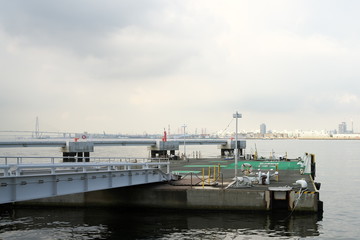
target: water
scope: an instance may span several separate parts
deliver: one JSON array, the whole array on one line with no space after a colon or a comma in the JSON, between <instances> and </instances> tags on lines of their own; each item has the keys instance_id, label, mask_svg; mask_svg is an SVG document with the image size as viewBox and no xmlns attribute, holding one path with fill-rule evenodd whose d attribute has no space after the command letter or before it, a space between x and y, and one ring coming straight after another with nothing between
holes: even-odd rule
<instances>
[{"instance_id":1,"label":"water","mask_svg":"<svg viewBox=\"0 0 360 240\"><path fill-rule=\"evenodd\" d=\"M359 239L360 233L360 141L355 140L247 140L247 152L255 151L255 144L259 154L268 156L272 151L281 154L287 152L289 157L298 157L307 152L316 154L317 168L316 182L322 182L320 197L324 204L324 212L322 218L315 214L300 215L296 214L288 217L288 213L267 214L263 213L185 211L134 210L116 209L40 208L4 209L0 210L0 239L146 239L266 239L270 238L291 239L313 238L318 239ZM96 147L92 156L123 156L148 157L148 151L146 147ZM0 155L23 155L42 156L46 155L61 156L61 152L57 152L52 148L15 148L11 149L0 149ZM220 150L215 146L187 146L186 151L190 154L194 151L201 151L202 157L217 156Z\"/></svg>"}]
</instances>

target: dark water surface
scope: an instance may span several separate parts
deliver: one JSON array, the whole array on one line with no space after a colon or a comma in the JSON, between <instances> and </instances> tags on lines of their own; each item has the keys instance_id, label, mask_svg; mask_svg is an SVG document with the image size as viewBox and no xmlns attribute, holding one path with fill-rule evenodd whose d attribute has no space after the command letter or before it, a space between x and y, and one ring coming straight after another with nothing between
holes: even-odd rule
<instances>
[{"instance_id":1,"label":"dark water surface","mask_svg":"<svg viewBox=\"0 0 360 240\"><path fill-rule=\"evenodd\" d=\"M5 239L233 239L239 236L250 238L255 237L259 238L274 237L284 238L314 236L319 236L317 214L303 215L293 215L288 218L288 213L273 214L259 213L184 211L147 210L101 209L82 209L60 208L54 209L42 208L22 209L2 211L0 225L1 231L0 238Z\"/></svg>"},{"instance_id":2,"label":"dark water surface","mask_svg":"<svg viewBox=\"0 0 360 240\"><path fill-rule=\"evenodd\" d=\"M142 209L120 209L42 208L0 209L0 239L130 239L275 239L300 239L304 238L325 239L360 239L360 140L247 140L247 153L254 151L255 145L261 155L267 156L273 151L280 154L287 152L290 158L301 156L306 152L315 153L317 164L317 174L316 181L321 182L320 198L324 203L324 212L322 218L315 214L304 215L284 213L249 213L229 211L223 212L146 210ZM94 155L127 156L148 157L146 147L129 148L125 147L104 147L95 149ZM61 156L58 150L38 148L29 148L19 149L0 149L0 155L44 155ZM219 155L217 146L187 146L187 152L200 150L203 157Z\"/></svg>"}]
</instances>

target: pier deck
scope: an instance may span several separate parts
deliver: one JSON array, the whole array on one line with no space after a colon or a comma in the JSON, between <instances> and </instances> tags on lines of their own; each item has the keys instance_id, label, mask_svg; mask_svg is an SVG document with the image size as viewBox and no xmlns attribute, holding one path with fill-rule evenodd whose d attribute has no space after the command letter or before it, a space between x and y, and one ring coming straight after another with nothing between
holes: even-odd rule
<instances>
[{"instance_id":1,"label":"pier deck","mask_svg":"<svg viewBox=\"0 0 360 240\"><path fill-rule=\"evenodd\" d=\"M56 206L60 205L79 206L97 206L148 207L161 208L184 209L230 210L270 211L279 209L292 211L315 212L322 211L322 204L319 198L319 191L316 190L310 174L301 174L297 161L248 161L238 160L238 177L244 176L240 166L244 163L250 163L253 167L251 177L256 177L259 169L265 174L270 170L273 174L278 165L278 181L272 177L268 185L255 183L250 187L226 188L233 180L235 171L234 166L234 160L214 159L189 159L189 161L177 160L171 161L170 171L183 176L182 180L159 183L88 192L66 196L17 203L21 205L35 205ZM307 189L300 190L300 185L294 185L295 181L303 179L307 182ZM276 187L284 187L286 186L293 187L285 191L277 190ZM203 182L203 168L205 181Z\"/></svg>"},{"instance_id":2,"label":"pier deck","mask_svg":"<svg viewBox=\"0 0 360 240\"><path fill-rule=\"evenodd\" d=\"M212 159L189 159L188 161L184 160L176 161L171 161L171 171L185 177L178 181L174 182L174 185L181 186L179 185L188 186L192 185L195 186L202 186L202 172L204 168L205 187L211 185L214 188L225 188L234 180L235 172L235 167L234 160ZM266 174L268 170L273 174L276 170L275 165L278 165L278 178L272 177L269 185L255 184L250 187L242 188L247 191L268 190L269 187L282 187L287 186L291 187L295 190L300 189L300 185L295 185L295 181L303 179L308 183L307 191L311 192L316 191L310 174L300 174L300 166L293 161L269 161L239 160L237 173L238 177L246 176L241 170L241 165L244 163L248 163L255 167L252 168L252 173L247 176L252 177L256 177L259 170L260 171ZM218 184L214 186L214 171L216 181ZM210 184L208 180L209 176L209 170L210 172ZM220 176L218 170L220 169Z\"/></svg>"}]
</instances>

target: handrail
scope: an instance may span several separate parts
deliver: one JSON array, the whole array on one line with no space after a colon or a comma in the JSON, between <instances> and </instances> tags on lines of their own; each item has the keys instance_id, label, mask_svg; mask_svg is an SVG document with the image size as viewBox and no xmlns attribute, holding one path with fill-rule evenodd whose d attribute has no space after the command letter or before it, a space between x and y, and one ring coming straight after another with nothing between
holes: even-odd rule
<instances>
[{"instance_id":1,"label":"handrail","mask_svg":"<svg viewBox=\"0 0 360 240\"><path fill-rule=\"evenodd\" d=\"M57 163L51 164L53 163L45 164L40 163L28 164L14 164L0 165L0 168L16 167L21 168L43 168L56 167L54 168L61 167L65 168L68 167L89 167L110 166L144 166L163 165L167 165L170 163L164 162L157 162L159 163L153 162L150 162L146 163Z\"/></svg>"},{"instance_id":2,"label":"handrail","mask_svg":"<svg viewBox=\"0 0 360 240\"><path fill-rule=\"evenodd\" d=\"M83 173L84 172L92 171L97 170L101 168L106 168L105 172L106 171L119 170L136 170L133 168L140 169L149 169L155 166L159 169L162 167L166 166L167 170L167 173L169 173L170 164L169 159L147 159L146 158L147 162L136 162L124 161L116 162L118 161L106 162L75 162L55 163L54 159L63 157L51 157L51 163L22 163L23 158L27 159L48 158L50 157L5 157L0 156L0 159L5 158L5 164L0 164L0 169L3 169L3 177L14 176L20 176L22 170L29 169L39 170L40 169L50 169L52 174L56 174L59 167L63 171L67 169L67 173L72 172L78 172L77 170L81 169ZM16 159L16 163L8 163L8 158L12 158ZM102 158L97 157L97 159L109 159L108 157ZM126 158L129 159L135 159L133 158ZM157 160L152 162L151 160Z\"/></svg>"},{"instance_id":3,"label":"handrail","mask_svg":"<svg viewBox=\"0 0 360 240\"><path fill-rule=\"evenodd\" d=\"M69 157L64 157L44 156L0 156L0 164L9 164L9 160L16 160L16 164L22 164L24 159L26 160L31 159L49 159L51 164L55 162L55 160L62 160L65 158L69 158L74 159L76 163L79 163L84 162L85 159L89 159L89 161L96 162L131 162L133 161L146 163L144 162L151 162L155 161L159 162L164 161L169 161L169 159L167 158L154 158L122 157L81 157L77 156ZM82 161L77 161L80 160Z\"/></svg>"}]
</instances>

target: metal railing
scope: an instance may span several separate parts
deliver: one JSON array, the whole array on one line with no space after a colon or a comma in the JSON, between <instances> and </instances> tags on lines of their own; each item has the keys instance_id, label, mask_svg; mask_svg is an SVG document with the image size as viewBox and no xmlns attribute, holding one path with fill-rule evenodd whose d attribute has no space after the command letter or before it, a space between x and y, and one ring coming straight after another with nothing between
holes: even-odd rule
<instances>
[{"instance_id":1,"label":"metal railing","mask_svg":"<svg viewBox=\"0 0 360 240\"><path fill-rule=\"evenodd\" d=\"M166 173L170 173L170 163L168 158L135 158L113 157L89 157L90 162L61 162L64 157L31 157L23 156L19 157L7 156L0 156L0 171L1 169L0 176L4 177L25 175L42 174L49 174L80 172L92 172L101 170L105 171L126 170L159 168L158 169L166 168ZM75 157L76 160L79 160Z\"/></svg>"},{"instance_id":2,"label":"metal railing","mask_svg":"<svg viewBox=\"0 0 360 240\"><path fill-rule=\"evenodd\" d=\"M58 161L56 162L61 162L64 160L62 159L70 158L76 160L73 162L82 162L86 159L88 159L92 162L125 162L129 163L132 162L136 163L155 162L166 162L170 160L167 158L145 158L123 157L80 157L76 156L70 157L64 157L42 156L0 156L0 164L23 164L26 160L26 162L37 163L43 163L45 159L46 161L47 159L49 163L55 163L57 159Z\"/></svg>"}]
</instances>

